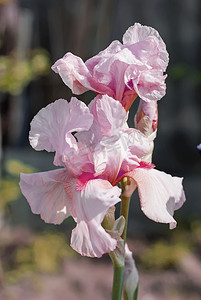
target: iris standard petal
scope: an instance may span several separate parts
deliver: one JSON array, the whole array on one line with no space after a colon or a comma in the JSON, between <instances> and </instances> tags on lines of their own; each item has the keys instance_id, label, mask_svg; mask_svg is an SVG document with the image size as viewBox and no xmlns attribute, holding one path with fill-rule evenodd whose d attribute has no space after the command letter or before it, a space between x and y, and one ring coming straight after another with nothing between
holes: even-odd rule
<instances>
[{"instance_id":1,"label":"iris standard petal","mask_svg":"<svg viewBox=\"0 0 201 300\"><path fill-rule=\"evenodd\" d=\"M31 123L31 128L29 136L31 146L36 150L45 150L49 152L56 151L55 159L54 161L55 165L63 165L62 160L62 156L72 151L77 148L77 143L71 132L77 131L88 130L93 122L93 117L88 108L84 103L80 101L73 97L69 103L65 99L60 99L48 105L44 108L40 110L36 116L33 119Z\"/></svg>"},{"instance_id":2,"label":"iris standard petal","mask_svg":"<svg viewBox=\"0 0 201 300\"><path fill-rule=\"evenodd\" d=\"M146 41L150 38L152 40L152 44L156 46L155 47L157 51L160 58L160 64L164 72L167 67L169 61L169 57L168 53L166 49L166 46L159 34L158 31L153 28L148 26L144 26L139 23L135 23L134 25L129 27L126 31L123 36L123 44L126 45L134 44L142 41Z\"/></svg>"},{"instance_id":3,"label":"iris standard petal","mask_svg":"<svg viewBox=\"0 0 201 300\"><path fill-rule=\"evenodd\" d=\"M138 93L143 100L148 101L158 100L164 96L165 90L164 77L157 72L157 78L152 85L150 81L155 77L145 73L141 74L141 72L152 72L158 71L162 74L165 72L169 59L165 44L156 30L150 27L137 23L127 30L123 37L123 45L118 41L113 41L107 48L88 60L84 63L80 58L70 53L68 53L62 58L57 61L51 68L60 75L66 85L76 94L81 94L87 90L91 90L101 94L106 94L121 102L127 112L135 99Z\"/></svg>"},{"instance_id":4,"label":"iris standard petal","mask_svg":"<svg viewBox=\"0 0 201 300\"><path fill-rule=\"evenodd\" d=\"M54 65L52 66L52 70L59 74L61 77L64 83L71 89L73 93L78 95L83 93L87 91L88 90L92 90L99 93L107 94L111 94L112 91L106 86L101 82L97 82L97 80L95 79L93 74L91 68L88 68L86 64L82 61L82 59L77 56L73 55L73 54L69 52L64 55L64 57L56 61Z\"/></svg>"},{"instance_id":5,"label":"iris standard petal","mask_svg":"<svg viewBox=\"0 0 201 300\"><path fill-rule=\"evenodd\" d=\"M94 119L93 125L92 125L90 129L91 135L96 139L92 139L94 144L99 142L102 138L107 136L109 137L113 136L118 135L126 120L127 115L125 110L121 104L121 103L115 100L107 95L98 95L98 96L94 98L90 105L90 110L93 115ZM78 135L81 137L82 133Z\"/></svg>"}]
</instances>

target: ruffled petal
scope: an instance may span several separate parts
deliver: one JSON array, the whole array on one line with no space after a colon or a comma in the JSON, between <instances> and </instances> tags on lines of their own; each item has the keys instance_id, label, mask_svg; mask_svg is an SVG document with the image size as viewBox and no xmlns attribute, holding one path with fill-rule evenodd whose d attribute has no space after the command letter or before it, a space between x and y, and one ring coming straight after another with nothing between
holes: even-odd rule
<instances>
[{"instance_id":1,"label":"ruffled petal","mask_svg":"<svg viewBox=\"0 0 201 300\"><path fill-rule=\"evenodd\" d=\"M64 83L71 89L74 94L81 94L87 91L90 87L89 83L87 79L90 75L89 72L81 58L78 57L69 52L67 53L66 53L64 57L56 61L54 65L52 66L52 70L60 75ZM88 88L86 87L89 86Z\"/></svg>"},{"instance_id":2,"label":"ruffled petal","mask_svg":"<svg viewBox=\"0 0 201 300\"><path fill-rule=\"evenodd\" d=\"M67 196L63 187L63 182L65 182L70 176L65 169L56 170L31 174L25 174L21 173L20 178L20 183L19 183L22 193L27 200L31 208L32 212L36 214L40 214L41 218L47 223L59 224L66 218L70 215L67 209L66 203L67 201Z\"/></svg>"},{"instance_id":3,"label":"ruffled petal","mask_svg":"<svg viewBox=\"0 0 201 300\"><path fill-rule=\"evenodd\" d=\"M99 95L91 102L90 106L90 110L94 117L94 121L89 131L85 132L81 132L75 135L79 141L90 147L93 146L93 152L92 150L91 155L94 165L94 170L97 176L101 174L104 171L107 164L110 163L109 172L113 174L112 177L114 177L117 170L117 174L121 163L121 160L117 159L122 156L122 146L125 147L128 145L121 145L121 141L119 140L121 135L121 129L123 128L127 115L125 110L121 104L117 101L110 97L106 95ZM119 166L116 166L117 162ZM115 166L113 163L115 161ZM112 181L108 179L110 182Z\"/></svg>"},{"instance_id":4,"label":"ruffled petal","mask_svg":"<svg viewBox=\"0 0 201 300\"><path fill-rule=\"evenodd\" d=\"M129 129L124 129L122 133L122 139L124 139L124 143L126 144L127 143L129 151L133 156L140 158L142 158L150 152L152 145L149 139L142 133L138 130L133 128L127 128Z\"/></svg>"},{"instance_id":5,"label":"ruffled petal","mask_svg":"<svg viewBox=\"0 0 201 300\"><path fill-rule=\"evenodd\" d=\"M153 169L137 168L133 171L124 175L134 179L138 187L138 191L140 199L141 204L141 208L145 215L152 220L157 222L166 223L170 223L170 229L175 228L177 224L173 217L174 211L182 206L185 201L185 197L182 185L182 178L174 177L170 175L160 171Z\"/></svg>"},{"instance_id":6,"label":"ruffled petal","mask_svg":"<svg viewBox=\"0 0 201 300\"><path fill-rule=\"evenodd\" d=\"M71 89L74 94L81 94L87 91L88 90L92 90L96 92L101 93L107 94L111 92L108 87L103 84L105 83L99 82L98 82L92 73L93 70L91 68L86 66L82 59L77 56L73 55L73 54L69 52L67 53L66 53L64 57L60 59L52 66L52 70L59 74L61 77L64 83Z\"/></svg>"},{"instance_id":7,"label":"ruffled petal","mask_svg":"<svg viewBox=\"0 0 201 300\"><path fill-rule=\"evenodd\" d=\"M31 128L29 137L31 146L36 150L45 150L49 152L56 151L55 159L54 161L55 165L63 165L62 160L62 156L77 149L77 143L71 132L77 131L88 130L92 124L93 120L93 116L89 111L88 107L82 102L73 97L69 103L65 99L60 99L40 110L36 116L33 119L31 123Z\"/></svg>"},{"instance_id":8,"label":"ruffled petal","mask_svg":"<svg viewBox=\"0 0 201 300\"><path fill-rule=\"evenodd\" d=\"M151 101L157 101L159 100L165 95L166 91L166 87L165 80L166 76L163 76L163 74L161 70L145 70L147 71L140 72L137 80L134 80L133 83L135 90L141 99L148 102Z\"/></svg>"},{"instance_id":9,"label":"ruffled petal","mask_svg":"<svg viewBox=\"0 0 201 300\"><path fill-rule=\"evenodd\" d=\"M127 154L127 145L123 144L120 138L112 137L107 137L109 138L102 139L101 144L98 145L95 149L93 156L95 175L98 176L102 175L107 180L112 183L114 182L120 170L123 161Z\"/></svg>"},{"instance_id":10,"label":"ruffled petal","mask_svg":"<svg viewBox=\"0 0 201 300\"><path fill-rule=\"evenodd\" d=\"M64 57L58 60L51 68L60 75L65 84L76 94L80 94L88 90L92 90L100 94L106 94L121 102L127 111L136 97L136 93L140 93L141 98L146 101L158 100L163 96L165 91L164 78L157 74L157 80L161 79L161 84L157 83L158 88L152 90L150 80L154 80L154 73L151 77L145 73L141 75L138 74L143 71L160 71L161 75L166 69L169 59L165 44L156 30L150 27L137 23L127 30L123 37L123 44L116 40L111 43L107 48L88 60L84 63L80 58L68 52ZM135 72L135 79L133 76L129 79L128 69L132 69L132 75ZM152 83L156 86L156 80ZM131 82L133 78L133 85ZM147 87L147 80L149 83Z\"/></svg>"},{"instance_id":11,"label":"ruffled petal","mask_svg":"<svg viewBox=\"0 0 201 300\"><path fill-rule=\"evenodd\" d=\"M92 128L96 133L98 129L99 130L102 136L112 136L116 134L118 129L119 130L122 128L127 116L125 110L121 104L117 101L110 97L106 95L102 95L104 96L97 96L92 102L90 108L90 110L94 117L94 123Z\"/></svg>"},{"instance_id":12,"label":"ruffled petal","mask_svg":"<svg viewBox=\"0 0 201 300\"><path fill-rule=\"evenodd\" d=\"M88 145L95 145L100 142L103 137L109 137L119 135L119 131L123 127L127 117L126 112L122 105L117 101L107 95L98 95L90 104L90 110L94 117L94 121L89 131L87 132L81 132L76 135L78 140Z\"/></svg>"},{"instance_id":13,"label":"ruffled petal","mask_svg":"<svg viewBox=\"0 0 201 300\"><path fill-rule=\"evenodd\" d=\"M120 51L118 53L115 48L114 53L110 52L110 57L106 51L105 58L103 54L102 54L100 59L99 54L96 56L101 60L97 64L93 70L93 75L99 83L100 82L102 83L111 89L107 91L108 95L113 97L121 102L124 96L126 86L125 81L125 77L124 75L128 66L132 64L135 65L142 65L142 62L137 59L129 49L125 48L121 49L119 43L117 47Z\"/></svg>"},{"instance_id":14,"label":"ruffled petal","mask_svg":"<svg viewBox=\"0 0 201 300\"><path fill-rule=\"evenodd\" d=\"M141 99L147 102L160 100L165 94L166 92L166 87L165 80L166 76L163 76L163 72L159 69L155 69L145 68L141 70L133 66L129 66L126 71L125 74L126 80L126 84L132 86L132 87Z\"/></svg>"},{"instance_id":15,"label":"ruffled petal","mask_svg":"<svg viewBox=\"0 0 201 300\"><path fill-rule=\"evenodd\" d=\"M158 31L153 28L148 26L144 26L136 22L133 26L129 27L123 36L123 44L127 45L134 44L140 42L146 41L150 39L153 45L157 46L158 55L160 58L160 64L164 72L167 67L169 60L169 56L166 49L166 46L159 34Z\"/></svg>"},{"instance_id":16,"label":"ruffled petal","mask_svg":"<svg viewBox=\"0 0 201 300\"><path fill-rule=\"evenodd\" d=\"M76 228L72 231L71 242L72 247L83 256L96 257L101 257L105 253L109 252L115 249L117 243L103 228L101 224L105 215L109 208L119 202L121 198L119 198L121 191L118 187L113 187L108 181L100 179L95 179L84 182L85 181L73 180L67 180L64 186L66 192L69 200L68 203L68 208L71 214L77 223Z\"/></svg>"}]
</instances>

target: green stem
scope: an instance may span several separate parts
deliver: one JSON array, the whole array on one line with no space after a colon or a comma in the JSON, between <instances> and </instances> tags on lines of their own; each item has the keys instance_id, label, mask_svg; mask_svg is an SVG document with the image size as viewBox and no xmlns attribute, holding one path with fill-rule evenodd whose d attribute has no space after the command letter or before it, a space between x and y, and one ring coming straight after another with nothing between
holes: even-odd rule
<instances>
[{"instance_id":1,"label":"green stem","mask_svg":"<svg viewBox=\"0 0 201 300\"><path fill-rule=\"evenodd\" d=\"M113 258L113 253L111 253L110 256L113 262L113 283L112 296L112 300L121 300L122 294L123 284L124 264L123 265L119 265ZM120 215L124 216L125 220L125 225L124 230L121 237L124 241L124 245L125 245L127 233L128 215L129 211L130 197L127 196L126 191L126 186L130 184L130 182L129 178L124 177L121 183L122 190L121 201Z\"/></svg>"},{"instance_id":2,"label":"green stem","mask_svg":"<svg viewBox=\"0 0 201 300\"><path fill-rule=\"evenodd\" d=\"M114 263L113 268L113 281L112 296L112 300L121 300L123 284L123 278L124 270L124 266L116 266Z\"/></svg>"},{"instance_id":3,"label":"green stem","mask_svg":"<svg viewBox=\"0 0 201 300\"><path fill-rule=\"evenodd\" d=\"M124 245L125 244L127 235L128 215L129 213L130 197L126 197L125 194L125 190L127 185L129 185L129 180L126 176L122 181L121 183L122 191L121 200L120 215L124 216L125 220L125 225L124 230L121 237L124 241Z\"/></svg>"}]
</instances>

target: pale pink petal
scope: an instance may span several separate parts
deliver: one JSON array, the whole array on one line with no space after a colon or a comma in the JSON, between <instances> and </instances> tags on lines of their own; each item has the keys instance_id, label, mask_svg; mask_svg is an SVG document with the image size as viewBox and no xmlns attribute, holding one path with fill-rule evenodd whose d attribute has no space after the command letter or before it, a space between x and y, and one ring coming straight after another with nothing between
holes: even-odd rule
<instances>
[{"instance_id":1,"label":"pale pink petal","mask_svg":"<svg viewBox=\"0 0 201 300\"><path fill-rule=\"evenodd\" d=\"M107 94L120 101L127 111L128 110L136 97L135 91L128 91L127 82L126 83L125 73L129 65L133 65L143 67L144 63L135 56L134 53L117 41L115 41L110 44L110 46L92 58L85 62L87 66L90 70L97 82L102 83L108 87L109 87L111 91L108 91Z\"/></svg>"},{"instance_id":2,"label":"pale pink petal","mask_svg":"<svg viewBox=\"0 0 201 300\"><path fill-rule=\"evenodd\" d=\"M99 52L98 54L91 58L86 61L87 68L91 70L97 69L96 68L97 65L100 66L102 62L109 58L111 58L112 55L114 55L122 50L122 45L119 41L115 40L105 49Z\"/></svg>"},{"instance_id":3,"label":"pale pink petal","mask_svg":"<svg viewBox=\"0 0 201 300\"><path fill-rule=\"evenodd\" d=\"M120 137L121 135L121 130L124 125L126 118L126 111L119 102L110 97L106 95L99 95L91 102L90 106L90 110L94 117L94 121L89 131L76 134L78 141L83 143L91 149L91 154L90 156L94 166L95 177L101 174L105 171L106 166L109 164L107 174L103 175L111 182L114 178L116 173L118 174L119 169L121 164L122 150L122 146L126 148L127 144L121 145Z\"/></svg>"},{"instance_id":4,"label":"pale pink petal","mask_svg":"<svg viewBox=\"0 0 201 300\"><path fill-rule=\"evenodd\" d=\"M107 163L107 167L104 174L110 174L110 180L114 185L118 183L122 178L123 174L132 170L139 166L140 166L140 162L151 150L152 145L147 137L146 137L139 131L133 128L129 128L121 130L121 135L118 141L111 143L110 150L110 155ZM119 173L114 173L114 169L117 172Z\"/></svg>"},{"instance_id":5,"label":"pale pink petal","mask_svg":"<svg viewBox=\"0 0 201 300\"><path fill-rule=\"evenodd\" d=\"M71 89L74 94L81 94L89 90L106 94L111 93L111 92L108 87L104 85L105 84L101 82L97 82L97 81L94 77L92 71L90 67L88 68L82 60L82 59L77 56L73 55L73 54L69 52L67 53L66 53L64 57L58 60L52 67L53 71L54 71L59 74L66 85Z\"/></svg>"},{"instance_id":6,"label":"pale pink petal","mask_svg":"<svg viewBox=\"0 0 201 300\"><path fill-rule=\"evenodd\" d=\"M165 95L166 91L166 85L164 81L165 81L166 76L163 76L162 72L159 70L147 70L149 71L144 71L139 75L138 80L133 83L134 84L135 90L141 99L145 101L157 101L159 100Z\"/></svg>"},{"instance_id":7,"label":"pale pink petal","mask_svg":"<svg viewBox=\"0 0 201 300\"><path fill-rule=\"evenodd\" d=\"M111 93L107 92L108 95L111 96L117 100L121 101L124 95L124 94L126 87L124 78L127 67L132 64L135 65L143 65L143 63L135 57L129 49L125 48L124 48L117 53L116 50L114 53L110 53L110 57L106 56L107 57L102 57L101 61L94 67L93 74L94 78L99 82L103 83L110 88L113 92Z\"/></svg>"},{"instance_id":8,"label":"pale pink petal","mask_svg":"<svg viewBox=\"0 0 201 300\"><path fill-rule=\"evenodd\" d=\"M69 200L67 205L70 212L77 223L76 228L72 231L71 246L82 255L93 257L101 257L105 253L109 252L115 249L116 245L116 241L102 228L101 224L106 213L109 208L119 202L121 198L119 198L121 191L118 187L113 187L107 180L98 179L88 180L88 176L80 178L78 181L76 179L72 180L67 180L64 186L66 192Z\"/></svg>"},{"instance_id":9,"label":"pale pink petal","mask_svg":"<svg viewBox=\"0 0 201 300\"><path fill-rule=\"evenodd\" d=\"M64 57L56 61L54 65L52 66L52 70L60 75L64 83L71 89L74 94L81 94L87 91L90 87L87 78L90 77L89 71L86 67L84 63L81 58L78 57L69 52L67 53L66 53ZM84 78L85 85L81 84L81 81L82 83ZM88 88L86 87L89 86Z\"/></svg>"},{"instance_id":10,"label":"pale pink petal","mask_svg":"<svg viewBox=\"0 0 201 300\"><path fill-rule=\"evenodd\" d=\"M31 208L32 212L36 214L40 214L41 218L46 222L49 223L59 224L66 218L70 215L67 209L66 202L67 204L67 196L63 188L63 184L70 176L65 169L60 169L47 172L43 172L31 174L25 174L21 173L20 178L20 183L19 183L22 193L27 200Z\"/></svg>"},{"instance_id":11,"label":"pale pink petal","mask_svg":"<svg viewBox=\"0 0 201 300\"><path fill-rule=\"evenodd\" d=\"M149 69L141 71L135 69L131 66L126 69L127 70L125 74L126 78L126 81L133 84L133 87L136 92L141 99L148 102L151 101L157 101L159 100L165 95L166 91L166 87L165 80L166 76L163 76L163 72L161 70L153 69Z\"/></svg>"},{"instance_id":12,"label":"pale pink petal","mask_svg":"<svg viewBox=\"0 0 201 300\"><path fill-rule=\"evenodd\" d=\"M139 131L133 128L126 129L119 129L119 135L103 138L94 150L93 156L95 175L98 176L102 175L106 179L114 185L115 185L119 182L118 178L122 176L123 174L132 170L140 165L141 159L148 154L151 150L152 144L147 137L146 137Z\"/></svg>"},{"instance_id":13,"label":"pale pink petal","mask_svg":"<svg viewBox=\"0 0 201 300\"><path fill-rule=\"evenodd\" d=\"M97 96L91 104L90 110L94 117L94 119L100 130L102 135L107 136L111 136L116 134L116 130L118 130L122 128L125 122L127 115L125 110L121 104L112 98L106 95L102 95L104 96Z\"/></svg>"},{"instance_id":14,"label":"pale pink petal","mask_svg":"<svg viewBox=\"0 0 201 300\"><path fill-rule=\"evenodd\" d=\"M90 146L93 145L93 147L97 145L103 137L119 136L119 133L123 126L126 121L127 116L126 112L121 103L115 100L107 95L99 95L90 103L89 107L94 119L93 123L89 131L76 134L76 136L80 142Z\"/></svg>"},{"instance_id":15,"label":"pale pink petal","mask_svg":"<svg viewBox=\"0 0 201 300\"><path fill-rule=\"evenodd\" d=\"M133 128L130 128L122 130L123 133L122 138L124 137L125 138L125 142L123 143L127 143L128 147L129 150L131 154L136 156L141 159L151 151L152 145L149 139L142 133L138 130Z\"/></svg>"},{"instance_id":16,"label":"pale pink petal","mask_svg":"<svg viewBox=\"0 0 201 300\"><path fill-rule=\"evenodd\" d=\"M68 52L63 58L58 60L51 68L60 75L66 85L70 87L74 94L80 94L88 90L92 90L100 94L106 94L121 102L127 111L136 97L136 93L140 93L140 97L146 101L158 100L163 96L165 91L164 78L157 74L157 81L162 81L156 83L154 79L155 74L150 75L140 73L151 71L160 71L161 75L165 71L169 59L165 44L155 29L137 23L128 29L123 38L124 46L118 41L113 41L107 48L88 60L84 63L80 58ZM157 87L151 90L151 81Z\"/></svg>"},{"instance_id":17,"label":"pale pink petal","mask_svg":"<svg viewBox=\"0 0 201 300\"><path fill-rule=\"evenodd\" d=\"M161 62L161 66L163 67L163 71L165 71L169 61L169 56L166 49L166 46L159 34L158 31L153 28L148 26L144 26L138 23L135 23L134 26L129 27L123 36L123 44L127 45L134 44L140 42L146 41L146 40L150 39L154 42L151 42L156 45L158 50L158 54L160 58Z\"/></svg>"},{"instance_id":18,"label":"pale pink petal","mask_svg":"<svg viewBox=\"0 0 201 300\"><path fill-rule=\"evenodd\" d=\"M102 175L106 179L110 182L113 183L115 180L120 170L123 161L127 154L127 145L123 144L120 138L112 137L108 137L110 138L102 139L102 140L100 145L97 145L93 154L94 165L95 175L98 176Z\"/></svg>"},{"instance_id":19,"label":"pale pink petal","mask_svg":"<svg viewBox=\"0 0 201 300\"><path fill-rule=\"evenodd\" d=\"M173 217L174 211L182 206L185 201L185 197L182 185L182 178L174 177L170 175L160 171L154 169L138 168L131 172L125 175L134 179L138 187L138 191L140 199L141 205L142 210L146 216L154 221L164 223L170 223L170 229L175 228L177 224Z\"/></svg>"},{"instance_id":20,"label":"pale pink petal","mask_svg":"<svg viewBox=\"0 0 201 300\"><path fill-rule=\"evenodd\" d=\"M110 114L110 109L108 109L108 115L111 117L105 120L106 127L104 127L102 122L98 123L96 115L94 113L94 121L97 124L93 124L91 128L91 136L88 131L85 136L84 132L77 136L87 143L87 137L88 141L92 141L93 151L91 151L91 160L93 163L95 176L99 176L101 175L110 182L113 184L119 174L119 173L131 171L135 167L139 166L140 160L150 152L152 148L152 144L149 139L138 130L131 128L124 128L120 121L113 120L114 117L118 119L118 112L116 116L115 110L113 114L114 115ZM116 101L114 107L122 105ZM101 127L104 129L102 133L100 133ZM106 113L102 115L106 118ZM101 135L105 133L105 136ZM118 128L121 124L122 126ZM91 137L95 137L94 139ZM100 110L101 113L101 107Z\"/></svg>"},{"instance_id":21,"label":"pale pink petal","mask_svg":"<svg viewBox=\"0 0 201 300\"><path fill-rule=\"evenodd\" d=\"M99 136L99 140L102 136L112 136L116 135L123 126L125 122L127 115L126 117L126 112L122 105L117 101L110 97L106 95L101 95L103 96L97 96L92 102L90 106L90 110L94 117L94 122L90 130L92 131L94 135Z\"/></svg>"},{"instance_id":22,"label":"pale pink petal","mask_svg":"<svg viewBox=\"0 0 201 300\"><path fill-rule=\"evenodd\" d=\"M40 110L36 116L33 119L31 123L31 128L29 137L31 146L36 150L56 151L56 155L54 161L55 165L63 165L62 160L62 156L67 154L69 152L73 152L74 149L77 149L77 143L71 132L77 131L88 130L93 122L93 117L90 113L88 107L82 102L73 97L69 104L65 99L60 99Z\"/></svg>"},{"instance_id":23,"label":"pale pink petal","mask_svg":"<svg viewBox=\"0 0 201 300\"><path fill-rule=\"evenodd\" d=\"M91 157L91 153L92 149L91 149L85 144L78 142L78 147L77 151L73 151L66 156L63 156L63 158L64 164L66 168L74 177L78 177L84 172L94 173L94 168L93 161Z\"/></svg>"},{"instance_id":24,"label":"pale pink petal","mask_svg":"<svg viewBox=\"0 0 201 300\"><path fill-rule=\"evenodd\" d=\"M100 257L104 254L113 251L116 247L117 242L104 230L102 226L97 224L96 220L92 220L87 222L81 221L78 223L75 229L73 229L71 239L71 247L83 256L94 257Z\"/></svg>"},{"instance_id":25,"label":"pale pink petal","mask_svg":"<svg viewBox=\"0 0 201 300\"><path fill-rule=\"evenodd\" d=\"M110 137L104 137L100 142L95 148L93 154L93 158L95 175L98 176L102 175L106 179L113 184L116 180L117 176L119 176L120 171L121 175L125 172L131 171L135 167L139 166L140 158L144 157L150 150L150 143L148 139L142 134L138 130L129 128L131 129L119 129L119 135L115 135Z\"/></svg>"}]
</instances>

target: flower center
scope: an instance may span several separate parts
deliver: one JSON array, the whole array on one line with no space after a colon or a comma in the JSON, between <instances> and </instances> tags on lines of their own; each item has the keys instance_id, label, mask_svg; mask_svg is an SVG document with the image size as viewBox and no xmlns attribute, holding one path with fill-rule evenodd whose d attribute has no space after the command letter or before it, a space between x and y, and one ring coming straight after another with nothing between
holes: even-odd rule
<instances>
[{"instance_id":1,"label":"flower center","mask_svg":"<svg viewBox=\"0 0 201 300\"><path fill-rule=\"evenodd\" d=\"M78 179L78 180L76 184L76 191L80 191L84 189L88 181L95 178L93 174L91 173L83 173Z\"/></svg>"}]
</instances>

